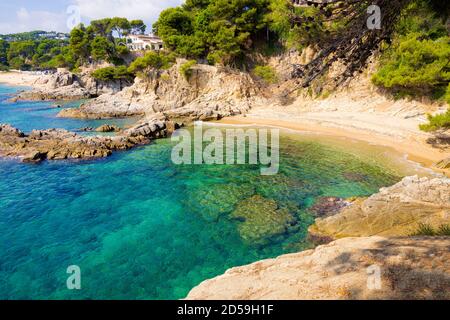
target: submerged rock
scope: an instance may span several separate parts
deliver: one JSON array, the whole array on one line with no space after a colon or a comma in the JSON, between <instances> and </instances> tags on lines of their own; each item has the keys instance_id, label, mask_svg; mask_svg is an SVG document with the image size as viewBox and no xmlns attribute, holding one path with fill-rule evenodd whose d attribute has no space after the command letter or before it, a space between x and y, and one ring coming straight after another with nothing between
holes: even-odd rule
<instances>
[{"instance_id":1,"label":"submerged rock","mask_svg":"<svg viewBox=\"0 0 450 320\"><path fill-rule=\"evenodd\" d=\"M149 137L137 136L132 137L128 136L104 137L95 136L93 137L87 137L81 136L75 133L60 129L36 130L27 135L17 129L7 125L0 125L0 155L8 157L19 157L25 162L38 162L44 160L84 159L108 157L113 151L130 149L136 145L150 142Z\"/></svg>"},{"instance_id":2,"label":"submerged rock","mask_svg":"<svg viewBox=\"0 0 450 320\"><path fill-rule=\"evenodd\" d=\"M285 208L279 208L279 207L275 200L263 198L259 194L238 203L236 209L231 213L230 217L239 221L238 230L243 240L252 244L257 243L263 243L272 237L286 233L291 228L297 224L296 218Z\"/></svg>"},{"instance_id":3,"label":"submerged rock","mask_svg":"<svg viewBox=\"0 0 450 320\"><path fill-rule=\"evenodd\" d=\"M312 213L315 217L320 218L331 216L340 212L344 208L350 205L350 203L342 198L330 197L321 197L316 202L308 211Z\"/></svg>"}]
</instances>

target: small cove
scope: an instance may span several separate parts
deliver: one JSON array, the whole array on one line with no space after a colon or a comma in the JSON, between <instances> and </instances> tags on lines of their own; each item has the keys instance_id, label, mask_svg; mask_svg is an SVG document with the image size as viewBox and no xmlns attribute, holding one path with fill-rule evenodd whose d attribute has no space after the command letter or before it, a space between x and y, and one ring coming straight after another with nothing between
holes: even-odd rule
<instances>
[{"instance_id":1,"label":"small cove","mask_svg":"<svg viewBox=\"0 0 450 320\"><path fill-rule=\"evenodd\" d=\"M72 161L46 162L36 165L23 164L13 159L0 159L0 299L180 299L202 281L221 274L229 268L288 253L300 251L310 247L306 239L307 229L314 219L307 209L320 197L342 197L367 196L397 182L404 176L421 170L407 163L401 156L390 153L384 148L353 140L283 132L280 143L280 173L274 176L261 176L259 167L250 165L230 166L173 165L170 157L173 144L170 139L161 139L149 145L125 152L119 152L107 159L77 162ZM97 127L105 123L125 126L132 123L133 119L97 120L56 119L57 109L48 102L6 103L7 98L18 89L0 85L0 123L8 123L26 132L36 129L57 128L76 130L85 127ZM285 232L274 234L263 218L264 213L280 209L295 221ZM71 291L66 289L66 268L71 265L81 266L83 290ZM239 211L260 213L252 226L235 217Z\"/></svg>"}]
</instances>

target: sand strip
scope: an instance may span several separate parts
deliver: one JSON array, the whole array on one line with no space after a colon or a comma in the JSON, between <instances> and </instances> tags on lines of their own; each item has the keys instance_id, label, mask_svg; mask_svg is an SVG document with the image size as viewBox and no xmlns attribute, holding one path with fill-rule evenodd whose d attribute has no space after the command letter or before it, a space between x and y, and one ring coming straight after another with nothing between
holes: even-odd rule
<instances>
[{"instance_id":1,"label":"sand strip","mask_svg":"<svg viewBox=\"0 0 450 320\"><path fill-rule=\"evenodd\" d=\"M433 164L445 158L450 156L450 153L441 151L433 148L429 145L419 140L408 138L397 139L391 136L385 136L368 131L361 130L353 128L347 128L339 126L330 126L319 124L313 121L309 122L306 118L301 121L290 121L275 119L251 117L243 117L239 116L222 119L218 122L223 124L242 125L270 126L303 132L310 132L333 136L344 137L368 142L372 144L388 147L405 154L408 155L408 159L439 172L443 172L448 175L450 171L444 171L434 168Z\"/></svg>"},{"instance_id":2,"label":"sand strip","mask_svg":"<svg viewBox=\"0 0 450 320\"><path fill-rule=\"evenodd\" d=\"M28 72L10 71L6 72L0 72L0 83L3 84L14 86L22 86L31 87L35 86L35 82L39 79L43 77L43 75L40 75Z\"/></svg>"}]
</instances>

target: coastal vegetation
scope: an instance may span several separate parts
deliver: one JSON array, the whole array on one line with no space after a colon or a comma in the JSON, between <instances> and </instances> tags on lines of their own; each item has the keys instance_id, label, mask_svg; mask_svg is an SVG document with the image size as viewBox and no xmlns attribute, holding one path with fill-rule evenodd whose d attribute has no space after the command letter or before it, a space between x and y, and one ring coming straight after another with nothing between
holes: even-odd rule
<instances>
[{"instance_id":1,"label":"coastal vegetation","mask_svg":"<svg viewBox=\"0 0 450 320\"><path fill-rule=\"evenodd\" d=\"M124 57L129 53L126 44L125 36L131 33L142 33L146 27L142 20L134 20L130 21L124 18L115 17L92 21L90 25L86 27L82 24L78 27L72 30L70 36L69 52L62 58L65 66L71 69L79 67L87 63L106 61L117 65L121 65L125 64Z\"/></svg>"},{"instance_id":2,"label":"coastal vegetation","mask_svg":"<svg viewBox=\"0 0 450 320\"><path fill-rule=\"evenodd\" d=\"M119 81L121 85L123 81L131 82L133 80L134 76L131 72L129 72L127 67L125 66L119 66L115 67L107 67L99 69L98 69L92 73L92 76L97 80L106 82L111 81Z\"/></svg>"},{"instance_id":3,"label":"coastal vegetation","mask_svg":"<svg viewBox=\"0 0 450 320\"><path fill-rule=\"evenodd\" d=\"M413 1L404 11L396 29L391 46L384 45L384 51L381 58L381 67L373 77L374 83L390 91L398 96L431 96L437 98L443 98L447 89L449 95L450 71L450 40L445 23L446 15L442 16L442 12L434 11L432 6L426 1Z\"/></svg>"},{"instance_id":4,"label":"coastal vegetation","mask_svg":"<svg viewBox=\"0 0 450 320\"><path fill-rule=\"evenodd\" d=\"M34 37L32 32L29 36L17 37L12 37L13 41L0 40L0 64L2 69L37 70L54 69L60 67L65 67L73 70L83 65L95 62L106 61L118 65L124 64L123 57L128 54L128 51L124 37L131 33L141 33L147 28L142 20L134 20L130 21L124 18L115 17L92 21L90 25L86 27L82 24L75 28L71 31L69 40L61 39L43 39Z\"/></svg>"},{"instance_id":5,"label":"coastal vegetation","mask_svg":"<svg viewBox=\"0 0 450 320\"><path fill-rule=\"evenodd\" d=\"M67 40L47 39L42 40L28 40L13 42L9 42L4 40L0 40L0 69L10 69L31 70L50 69L56 67L59 63L57 58L67 50Z\"/></svg>"},{"instance_id":6,"label":"coastal vegetation","mask_svg":"<svg viewBox=\"0 0 450 320\"><path fill-rule=\"evenodd\" d=\"M450 128L450 109L448 109L445 113L439 114L432 116L433 115L428 115L428 122L429 123L420 125L420 129L424 131L435 131L442 128Z\"/></svg>"},{"instance_id":7,"label":"coastal vegetation","mask_svg":"<svg viewBox=\"0 0 450 320\"><path fill-rule=\"evenodd\" d=\"M272 67L268 66L256 66L253 71L253 74L267 84L272 84L277 82L278 80L278 76L277 78L276 72Z\"/></svg>"},{"instance_id":8,"label":"coastal vegetation","mask_svg":"<svg viewBox=\"0 0 450 320\"><path fill-rule=\"evenodd\" d=\"M158 72L162 70L165 70L171 67L175 61L175 56L172 54L165 54L158 52L151 52L146 53L143 57L140 57L133 61L128 68L128 72L135 74L144 78L146 74L151 76L154 72Z\"/></svg>"},{"instance_id":9,"label":"coastal vegetation","mask_svg":"<svg viewBox=\"0 0 450 320\"><path fill-rule=\"evenodd\" d=\"M163 11L154 26L154 32L162 38L168 48L182 56L193 59L205 59L210 63L234 64L244 57L245 53L250 53L253 48L253 42L266 34L267 23L265 17L268 11L269 0L242 0L238 1L210 0L188 0L184 5Z\"/></svg>"},{"instance_id":10,"label":"coastal vegetation","mask_svg":"<svg viewBox=\"0 0 450 320\"><path fill-rule=\"evenodd\" d=\"M420 224L416 231L411 235L414 236L450 236L450 225L442 225L438 228L434 228L430 225L421 223L423 224Z\"/></svg>"}]
</instances>

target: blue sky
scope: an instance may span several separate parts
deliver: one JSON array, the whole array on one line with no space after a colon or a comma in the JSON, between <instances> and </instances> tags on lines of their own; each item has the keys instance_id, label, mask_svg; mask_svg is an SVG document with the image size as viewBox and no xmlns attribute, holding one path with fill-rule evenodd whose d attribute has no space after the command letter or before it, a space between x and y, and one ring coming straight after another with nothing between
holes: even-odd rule
<instances>
[{"instance_id":1,"label":"blue sky","mask_svg":"<svg viewBox=\"0 0 450 320\"><path fill-rule=\"evenodd\" d=\"M76 12L80 12L81 21L86 23L93 19L97 19L116 16L126 17L130 19L143 19L149 27L157 18L159 14L163 9L179 5L185 1L181 0L42 0L38 1L34 0L0 0L0 34L12 33L36 30L57 31L68 32L70 27L73 23Z\"/></svg>"}]
</instances>

